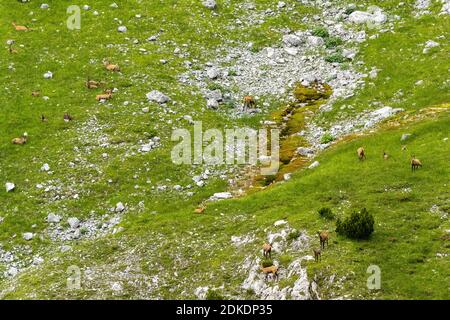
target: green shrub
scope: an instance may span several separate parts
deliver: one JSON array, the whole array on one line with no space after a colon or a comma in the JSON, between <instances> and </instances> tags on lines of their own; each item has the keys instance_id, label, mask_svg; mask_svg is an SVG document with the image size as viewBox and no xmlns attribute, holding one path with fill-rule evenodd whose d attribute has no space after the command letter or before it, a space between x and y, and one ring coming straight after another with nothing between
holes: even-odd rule
<instances>
[{"instance_id":1,"label":"green shrub","mask_svg":"<svg viewBox=\"0 0 450 320\"><path fill-rule=\"evenodd\" d=\"M268 267L273 266L273 261L270 259L266 259L262 261L262 267L264 268Z\"/></svg>"},{"instance_id":2,"label":"green shrub","mask_svg":"<svg viewBox=\"0 0 450 320\"><path fill-rule=\"evenodd\" d=\"M206 300L224 300L224 298L218 291L209 289L207 292L206 296Z\"/></svg>"},{"instance_id":3,"label":"green shrub","mask_svg":"<svg viewBox=\"0 0 450 320\"><path fill-rule=\"evenodd\" d=\"M343 43L342 39L338 37L330 37L325 40L326 49L327 48L333 48L337 47Z\"/></svg>"},{"instance_id":4,"label":"green shrub","mask_svg":"<svg viewBox=\"0 0 450 320\"><path fill-rule=\"evenodd\" d=\"M297 239L300 235L300 231L299 230L296 230L292 231L292 232L288 234L287 240L289 241Z\"/></svg>"},{"instance_id":5,"label":"green shrub","mask_svg":"<svg viewBox=\"0 0 450 320\"><path fill-rule=\"evenodd\" d=\"M318 212L321 217L332 220L335 216L331 209L327 207L324 207L320 209L319 208Z\"/></svg>"},{"instance_id":6,"label":"green shrub","mask_svg":"<svg viewBox=\"0 0 450 320\"><path fill-rule=\"evenodd\" d=\"M342 63L346 61L345 57L340 53L335 53L330 55L326 57L325 56L325 61L326 61L330 63Z\"/></svg>"},{"instance_id":7,"label":"green shrub","mask_svg":"<svg viewBox=\"0 0 450 320\"><path fill-rule=\"evenodd\" d=\"M325 144L333 141L336 139L329 133L326 133L322 136L321 140L321 144Z\"/></svg>"},{"instance_id":8,"label":"green shrub","mask_svg":"<svg viewBox=\"0 0 450 320\"><path fill-rule=\"evenodd\" d=\"M348 238L359 239L366 239L371 235L374 230L374 220L373 215L368 212L366 208L364 208L358 212L356 211L352 212L349 217L345 218L344 220L338 219L336 223L336 232L343 235L347 236Z\"/></svg>"},{"instance_id":9,"label":"green shrub","mask_svg":"<svg viewBox=\"0 0 450 320\"><path fill-rule=\"evenodd\" d=\"M349 15L355 11L356 11L356 8L350 7L346 9L345 12L346 15Z\"/></svg>"},{"instance_id":10,"label":"green shrub","mask_svg":"<svg viewBox=\"0 0 450 320\"><path fill-rule=\"evenodd\" d=\"M329 33L327 29L324 27L317 27L312 31L312 35L324 38L328 38L329 37Z\"/></svg>"}]
</instances>

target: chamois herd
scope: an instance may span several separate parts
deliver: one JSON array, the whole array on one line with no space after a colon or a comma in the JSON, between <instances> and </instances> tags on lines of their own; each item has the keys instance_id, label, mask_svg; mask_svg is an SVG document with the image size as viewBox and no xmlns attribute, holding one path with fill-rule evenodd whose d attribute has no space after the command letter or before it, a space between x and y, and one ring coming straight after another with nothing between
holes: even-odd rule
<instances>
[{"instance_id":1,"label":"chamois herd","mask_svg":"<svg viewBox=\"0 0 450 320\"><path fill-rule=\"evenodd\" d=\"M313 251L315 261L318 262L321 258L322 252L328 244L329 236L329 232L324 230L325 231L318 231L319 242L320 246L318 249L314 248ZM274 265L265 267L261 265L261 271L265 276L266 281L271 274L273 279L278 280L278 275L279 267ZM272 247L272 243L264 243L262 248L263 250L263 257L266 259L271 259Z\"/></svg>"},{"instance_id":2,"label":"chamois herd","mask_svg":"<svg viewBox=\"0 0 450 320\"><path fill-rule=\"evenodd\" d=\"M316 263L317 262L321 261L323 251L328 244L329 240L329 231L318 231L317 234L318 234L320 247L318 248L313 248L314 259ZM274 265L266 267L261 266L261 272L265 274L265 278L267 279L270 273L274 279L278 280L278 275L279 267ZM271 259L272 247L272 243L264 243L263 248L263 257L266 259ZM411 166L413 172L422 166L422 162L413 155L411 159ZM357 155L359 160L362 161L366 159L366 153L365 148L361 147L357 149ZM383 154L383 160L389 160L389 154L384 151ZM401 150L406 150L405 145Z\"/></svg>"}]
</instances>

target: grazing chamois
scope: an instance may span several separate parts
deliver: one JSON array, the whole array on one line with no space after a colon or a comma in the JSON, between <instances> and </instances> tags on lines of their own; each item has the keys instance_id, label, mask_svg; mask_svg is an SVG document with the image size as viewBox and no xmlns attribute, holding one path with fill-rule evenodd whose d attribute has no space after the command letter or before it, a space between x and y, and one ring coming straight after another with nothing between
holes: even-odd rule
<instances>
[{"instance_id":1,"label":"grazing chamois","mask_svg":"<svg viewBox=\"0 0 450 320\"><path fill-rule=\"evenodd\" d=\"M204 206L201 206L197 207L194 211L195 213L200 214L204 212L206 208Z\"/></svg>"},{"instance_id":2,"label":"grazing chamois","mask_svg":"<svg viewBox=\"0 0 450 320\"><path fill-rule=\"evenodd\" d=\"M389 156L385 151L383 154L383 158L384 160L388 160Z\"/></svg>"},{"instance_id":3,"label":"grazing chamois","mask_svg":"<svg viewBox=\"0 0 450 320\"><path fill-rule=\"evenodd\" d=\"M48 121L47 117L43 114L41 116L41 121L44 122L48 122Z\"/></svg>"},{"instance_id":4,"label":"grazing chamois","mask_svg":"<svg viewBox=\"0 0 450 320\"><path fill-rule=\"evenodd\" d=\"M18 25L14 22L12 22L12 24L16 31L26 31L31 30L31 29L25 26Z\"/></svg>"},{"instance_id":5,"label":"grazing chamois","mask_svg":"<svg viewBox=\"0 0 450 320\"><path fill-rule=\"evenodd\" d=\"M315 262L318 262L320 260L321 262L321 250L319 249L313 249L314 256L315 260Z\"/></svg>"},{"instance_id":6,"label":"grazing chamois","mask_svg":"<svg viewBox=\"0 0 450 320\"><path fill-rule=\"evenodd\" d=\"M41 93L39 92L41 91L32 91L31 95L34 97L39 97Z\"/></svg>"},{"instance_id":7,"label":"grazing chamois","mask_svg":"<svg viewBox=\"0 0 450 320\"><path fill-rule=\"evenodd\" d=\"M271 266L269 267L261 267L261 271L265 274L265 279L267 280L269 274L271 274L276 278L274 279L278 280L278 267L276 266Z\"/></svg>"},{"instance_id":8,"label":"grazing chamois","mask_svg":"<svg viewBox=\"0 0 450 320\"><path fill-rule=\"evenodd\" d=\"M357 153L359 160L363 160L366 159L365 151L363 147L361 147L357 149Z\"/></svg>"},{"instance_id":9,"label":"grazing chamois","mask_svg":"<svg viewBox=\"0 0 450 320\"><path fill-rule=\"evenodd\" d=\"M320 242L320 245L321 249L325 249L325 242L328 247L328 243L329 235L328 231L318 231L319 238Z\"/></svg>"},{"instance_id":10,"label":"grazing chamois","mask_svg":"<svg viewBox=\"0 0 450 320\"><path fill-rule=\"evenodd\" d=\"M12 42L10 43L9 44L9 53L11 54L15 54L19 52L17 50L13 48L14 43Z\"/></svg>"},{"instance_id":11,"label":"grazing chamois","mask_svg":"<svg viewBox=\"0 0 450 320\"><path fill-rule=\"evenodd\" d=\"M110 100L112 97L112 90L108 89L104 91L104 94L97 95L96 98L97 101L106 100Z\"/></svg>"},{"instance_id":12,"label":"grazing chamois","mask_svg":"<svg viewBox=\"0 0 450 320\"><path fill-rule=\"evenodd\" d=\"M12 140L12 144L18 145L22 145L26 144L27 140L27 135L25 132L21 137L17 138L15 138Z\"/></svg>"},{"instance_id":13,"label":"grazing chamois","mask_svg":"<svg viewBox=\"0 0 450 320\"><path fill-rule=\"evenodd\" d=\"M421 161L414 156L416 155L413 155L411 161L411 165L412 171L414 171L418 169L420 167L422 167Z\"/></svg>"},{"instance_id":14,"label":"grazing chamois","mask_svg":"<svg viewBox=\"0 0 450 320\"><path fill-rule=\"evenodd\" d=\"M63 118L65 122L69 122L73 120L73 118L70 114L66 113L65 113Z\"/></svg>"},{"instance_id":15,"label":"grazing chamois","mask_svg":"<svg viewBox=\"0 0 450 320\"><path fill-rule=\"evenodd\" d=\"M244 110L245 111L249 108L254 108L256 105L256 103L253 97L251 96L245 96L243 100L243 104Z\"/></svg>"},{"instance_id":16,"label":"grazing chamois","mask_svg":"<svg viewBox=\"0 0 450 320\"><path fill-rule=\"evenodd\" d=\"M271 258L272 244L268 243L265 243L263 246L263 254L264 258L269 258L267 257Z\"/></svg>"},{"instance_id":17,"label":"grazing chamois","mask_svg":"<svg viewBox=\"0 0 450 320\"><path fill-rule=\"evenodd\" d=\"M101 82L97 82L99 81L92 80L89 78L87 78L86 85L87 88L90 89L96 89L102 86L104 84Z\"/></svg>"},{"instance_id":18,"label":"grazing chamois","mask_svg":"<svg viewBox=\"0 0 450 320\"><path fill-rule=\"evenodd\" d=\"M105 68L109 71L116 72L120 72L120 68L119 65L115 64L111 64L109 61L105 60L104 63Z\"/></svg>"}]
</instances>

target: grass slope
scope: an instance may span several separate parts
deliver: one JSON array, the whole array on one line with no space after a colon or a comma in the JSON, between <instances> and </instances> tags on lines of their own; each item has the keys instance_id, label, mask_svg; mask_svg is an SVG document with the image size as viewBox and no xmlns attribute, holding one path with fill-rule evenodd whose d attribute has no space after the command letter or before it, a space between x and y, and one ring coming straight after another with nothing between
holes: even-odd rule
<instances>
[{"instance_id":1,"label":"grass slope","mask_svg":"<svg viewBox=\"0 0 450 320\"><path fill-rule=\"evenodd\" d=\"M130 150L135 152L141 140L157 135L166 141L181 115L193 114L207 126L256 125L265 115L233 121L219 113L202 109L204 101L194 90L180 85L177 75L185 71L184 60L193 60L195 69L216 55L215 48L253 41L255 51L280 40L280 28L300 29L313 27L299 22L304 14L314 14L318 9L297 5L295 12L267 19L262 25L230 28L245 12L234 4L219 3L220 16L214 17L196 1L166 1L149 4L138 1L117 1L120 9L110 9L110 1L85 1L94 8L82 13L82 30L66 31L66 3L48 0L51 10L39 10L40 3L0 3L0 42L15 39L18 54L10 55L6 49L0 51L0 81L5 92L0 97L0 182L13 181L18 189L12 193L0 192L1 211L0 242L5 251L17 248L40 252L46 259L42 265L31 268L12 281L0 276L0 289L2 298L195 298L193 291L200 285L217 287L224 296L254 297L251 292L243 293L239 288L246 275L233 273L234 266L250 255L258 254L260 243L265 240L264 228L285 217L294 227L312 233L323 228L334 229L334 221L321 221L316 212L321 206L330 206L339 216L364 206L375 215L376 231L369 241L351 241L333 234L330 247L319 264L307 263L310 277L318 276L322 297L401 298L449 298L448 220L429 212L433 205L449 213L448 160L448 111L435 119L409 123L400 128L386 128L369 136L342 142L319 156L320 167L296 173L290 181L241 199L211 204L204 215L193 215L192 209L211 194L226 189L226 181L213 180L190 197L174 192L156 192L156 185L192 184L192 172L201 172L202 168L174 166L170 160L170 143L146 155L128 156ZM357 59L380 69L378 79L367 81L366 88L348 100L339 102L331 112L316 116L325 127L335 119L351 117L354 112L378 107L373 102L403 108L414 116L421 108L448 102L448 40L440 39L441 46L423 56L423 42L449 33L448 17L436 15L413 19L411 3L399 9L397 1L384 1L380 6L402 18L394 33L387 32L363 45ZM21 236L23 232L45 233L47 213L55 212L67 217L105 216L119 200L131 207L121 224L123 232L92 241L76 241L70 253L60 253L59 246L44 236L25 243ZM166 113L153 104L149 115L139 112L146 104L145 93L154 89L165 92L178 102L175 114ZM98 104L93 97L97 94L82 87L88 75L119 89L111 104ZM378 264L382 271L382 290L375 293L368 291L365 284L369 264ZM67 291L67 268L72 265L80 266L85 276L81 291ZM255 234L257 241L238 250L229 244L231 235ZM34 187L49 180L61 186L59 199ZM122 74L108 74L100 63L105 57L121 65ZM11 145L9 140L27 131L31 141L23 148ZM424 162L424 168L412 174L408 165L411 152ZM328 285L325 279L333 274L348 277L342 286ZM13 20L34 28L32 32L16 33L10 24ZM359 145L367 147L368 159L360 164L354 154ZM413 133L406 152L401 151L401 133ZM100 131L94 131L83 123L95 115ZM125 283L122 296L111 290L111 284L118 281ZM125 34L115 32L120 23L113 18L125 21L129 31ZM67 124L62 121L63 112L70 112L77 120ZM47 162L55 173L50 176L38 170ZM31 97L31 90L40 90L49 100ZM104 134L112 144L107 149L98 146ZM164 29L157 43L144 41L150 36L158 33ZM172 53L178 46L189 55L185 59ZM257 9L265 9L273 1L258 1ZM44 80L42 74L50 69L55 79ZM391 153L391 160L382 161L383 149ZM353 112L341 111L340 105L353 105ZM278 257L284 266L295 257ZM50 123L42 124L39 117L44 112ZM419 79L425 81L423 86L414 86ZM142 55L138 48L144 48L150 53ZM167 65L161 65L160 59L168 59ZM100 11L100 16L93 16L93 10ZM70 160L78 165L68 167Z\"/></svg>"}]
</instances>

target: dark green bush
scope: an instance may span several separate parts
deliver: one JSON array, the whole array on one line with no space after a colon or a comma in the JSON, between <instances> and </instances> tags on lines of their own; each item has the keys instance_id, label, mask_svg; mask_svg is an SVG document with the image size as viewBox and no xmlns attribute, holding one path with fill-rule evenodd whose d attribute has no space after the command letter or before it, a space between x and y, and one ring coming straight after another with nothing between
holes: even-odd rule
<instances>
[{"instance_id":1,"label":"dark green bush","mask_svg":"<svg viewBox=\"0 0 450 320\"><path fill-rule=\"evenodd\" d=\"M329 37L329 33L327 29L324 27L317 27L312 31L312 35L324 38L328 38Z\"/></svg>"},{"instance_id":2,"label":"dark green bush","mask_svg":"<svg viewBox=\"0 0 450 320\"><path fill-rule=\"evenodd\" d=\"M292 232L288 234L287 240L289 241L297 239L300 235L300 231L299 230L296 230L292 231Z\"/></svg>"},{"instance_id":3,"label":"dark green bush","mask_svg":"<svg viewBox=\"0 0 450 320\"><path fill-rule=\"evenodd\" d=\"M218 291L209 289L207 292L206 296L206 300L224 300L224 298Z\"/></svg>"},{"instance_id":4,"label":"dark green bush","mask_svg":"<svg viewBox=\"0 0 450 320\"><path fill-rule=\"evenodd\" d=\"M331 209L327 207L324 207L320 209L319 208L318 212L321 217L332 220L335 216Z\"/></svg>"},{"instance_id":5,"label":"dark green bush","mask_svg":"<svg viewBox=\"0 0 450 320\"><path fill-rule=\"evenodd\" d=\"M321 144L325 144L333 141L336 139L329 133L325 133L321 138Z\"/></svg>"},{"instance_id":6,"label":"dark green bush","mask_svg":"<svg viewBox=\"0 0 450 320\"><path fill-rule=\"evenodd\" d=\"M273 266L273 261L270 259L266 259L262 261L262 267L264 268L268 267Z\"/></svg>"},{"instance_id":7,"label":"dark green bush","mask_svg":"<svg viewBox=\"0 0 450 320\"><path fill-rule=\"evenodd\" d=\"M337 47L343 43L342 39L338 37L330 37L325 40L326 49L327 48L333 48Z\"/></svg>"},{"instance_id":8,"label":"dark green bush","mask_svg":"<svg viewBox=\"0 0 450 320\"><path fill-rule=\"evenodd\" d=\"M359 239L366 239L371 235L374 230L374 220L373 215L368 212L366 208L364 208L358 212L356 211L352 212L349 217L342 220L338 218L336 224L336 232L343 235L347 236L348 238Z\"/></svg>"},{"instance_id":9,"label":"dark green bush","mask_svg":"<svg viewBox=\"0 0 450 320\"><path fill-rule=\"evenodd\" d=\"M346 61L345 57L340 53L335 53L330 55L326 57L325 56L325 61L332 63L342 63Z\"/></svg>"}]
</instances>

